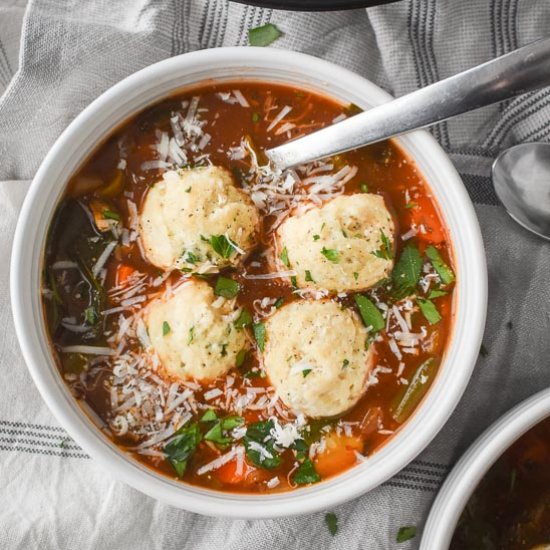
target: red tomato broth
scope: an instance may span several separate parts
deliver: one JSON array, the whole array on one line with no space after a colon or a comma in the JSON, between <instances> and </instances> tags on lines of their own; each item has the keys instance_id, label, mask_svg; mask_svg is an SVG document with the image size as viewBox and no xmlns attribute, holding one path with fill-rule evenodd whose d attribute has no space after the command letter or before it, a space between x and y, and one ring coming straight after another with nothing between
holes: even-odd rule
<instances>
[{"instance_id":1,"label":"red tomato broth","mask_svg":"<svg viewBox=\"0 0 550 550\"><path fill-rule=\"evenodd\" d=\"M247 169L249 160L230 160L227 155L228 148L238 146L244 136L250 136L258 151L285 142L288 138L319 129L350 109L330 98L287 86L262 83L240 82L207 85L165 100L139 114L124 124L98 148L70 182L63 203L76 199L86 203L113 188L113 179L123 172L123 192L107 197L110 207L120 215L122 226L128 227L130 217L128 197L140 208L148 188L160 179L162 170L141 170L142 163L156 158L152 147L157 141L155 130L170 131L169 113L181 110L181 101L199 93L201 108L206 108L202 115L212 139L203 151L209 154L211 163L237 171ZM383 195L396 221L395 258L399 257L404 243L399 236L407 232L413 222L424 224L424 232L414 237L421 253L430 244L436 244L445 262L452 266L452 252L448 236L428 187L416 167L393 142L385 142L340 155L334 163L358 166L358 174L345 185L345 194L362 193L366 183L369 192ZM411 380L416 370L430 357L442 358L452 327L452 287L448 294L435 300L443 319L437 325L429 325L419 312L412 313L412 333L424 327L433 342L430 351L403 357L404 367L397 378L400 361L391 350L386 335L374 343L378 366L392 371L377 373L378 383L370 386L357 404L338 420L359 423L348 428L363 440L363 454L368 456L389 440L402 424L392 417L392 407L397 396L407 389L402 380ZM188 461L183 481L213 489L235 492L279 492L295 487L290 474L295 470L296 459L292 450L281 452L282 465L269 471L254 467L247 461L246 474L239 480L232 472L230 464L202 475L196 473L197 469L225 452L203 440ZM76 396L89 404L98 416L108 422L111 408L105 382L112 374L107 364L101 364L100 373L83 389L76 386L73 379L80 371L67 362L66 353L56 353L60 368ZM104 288L111 289L137 271L152 278L159 276L159 270L144 260L136 240L128 246L118 246L107 261ZM264 298L283 299L285 304L297 299L288 279L254 280L244 278L240 269L229 271L229 275L242 284L237 303L255 313L254 301ZM265 273L273 270L272 260L261 254L272 245L272 236L267 231L274 217L265 216L262 245L245 260L243 267L248 273ZM243 376L260 370L257 358L250 352L244 364L230 373L235 379L233 388L269 387L267 378ZM279 136L265 130L283 105L292 105L292 111L284 121L302 124ZM64 240L53 231L47 249L46 266L69 259ZM57 351L63 346L83 343L80 336L62 328L51 330L52 341ZM171 477L175 476L174 468L164 459L132 453L137 459ZM251 107L225 103L216 94L238 88L244 95ZM202 402L204 392L216 387L223 389L227 378L223 377L194 392L197 401ZM132 437L115 435L109 432L114 441L129 452L136 442ZM246 410L243 415L247 423L269 418L261 411ZM82 180L101 179L101 185L92 191L81 192ZM188 277L186 273L172 272L165 283L175 284ZM109 316L103 333L117 330L116 317ZM126 167L117 170L122 142L126 155ZM71 315L71 296L64 296L61 288L61 300ZM389 293L381 287L372 290L383 302ZM279 486L269 489L265 482L275 476L279 476ZM345 306L354 308L352 294L339 300ZM61 276L69 279L78 275L67 270ZM105 337L100 335L93 341L104 345ZM70 225L61 224L70 238ZM317 424L333 424L336 420L323 420ZM347 459L341 471L351 467ZM51 279L45 282L45 287L50 288Z\"/></svg>"}]
</instances>

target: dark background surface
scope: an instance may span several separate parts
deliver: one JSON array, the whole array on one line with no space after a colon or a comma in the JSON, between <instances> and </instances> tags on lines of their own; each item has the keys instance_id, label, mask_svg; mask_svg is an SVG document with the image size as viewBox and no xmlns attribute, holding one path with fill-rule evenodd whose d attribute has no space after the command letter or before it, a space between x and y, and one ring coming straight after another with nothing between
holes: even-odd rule
<instances>
[{"instance_id":1,"label":"dark background surface","mask_svg":"<svg viewBox=\"0 0 550 550\"><path fill-rule=\"evenodd\" d=\"M355 9L391 3L399 0L306 0L284 0L280 1L274 0L234 0L240 3L247 4L269 8L300 11L325 11L351 9Z\"/></svg>"}]
</instances>

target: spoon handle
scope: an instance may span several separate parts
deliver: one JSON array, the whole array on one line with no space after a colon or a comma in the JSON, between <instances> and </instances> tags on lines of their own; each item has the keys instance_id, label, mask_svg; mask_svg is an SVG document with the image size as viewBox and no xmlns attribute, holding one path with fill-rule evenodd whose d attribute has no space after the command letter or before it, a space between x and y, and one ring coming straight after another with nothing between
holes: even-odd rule
<instances>
[{"instance_id":1,"label":"spoon handle","mask_svg":"<svg viewBox=\"0 0 550 550\"><path fill-rule=\"evenodd\" d=\"M457 115L509 99L515 96L550 85L550 38L536 41L495 59L428 86L308 135L266 151L267 155L277 167L282 169L323 158L437 123Z\"/></svg>"}]
</instances>

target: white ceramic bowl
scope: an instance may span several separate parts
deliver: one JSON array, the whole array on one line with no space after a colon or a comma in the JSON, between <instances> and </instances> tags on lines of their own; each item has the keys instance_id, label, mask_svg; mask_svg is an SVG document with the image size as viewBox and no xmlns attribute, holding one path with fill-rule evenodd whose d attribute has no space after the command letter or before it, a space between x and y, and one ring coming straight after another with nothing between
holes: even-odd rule
<instances>
[{"instance_id":1,"label":"white ceramic bowl","mask_svg":"<svg viewBox=\"0 0 550 550\"><path fill-rule=\"evenodd\" d=\"M398 141L424 174L438 202L452 238L457 269L456 316L451 341L436 380L424 401L406 425L370 459L340 475L314 486L283 494L271 495L242 495L222 493L183 484L159 475L123 453L96 428L71 396L53 361L42 315L40 296L40 276L47 227L69 177L102 139L121 123L136 112L181 88L204 80L243 79L283 82L315 89L367 109L392 98L372 83L340 67L307 55L276 49L248 48L221 48L190 53L157 63L127 78L101 95L74 120L55 143L36 175L22 209L14 241L11 271L11 288L14 319L22 351L34 381L54 414L79 445L117 478L161 501L202 514L249 518L261 518L300 514L328 508L374 488L395 474L412 460L434 437L451 414L466 387L476 360L483 332L486 310L486 265L478 223L470 200L459 176L443 151L426 132L416 132Z\"/></svg>"},{"instance_id":2,"label":"white ceramic bowl","mask_svg":"<svg viewBox=\"0 0 550 550\"><path fill-rule=\"evenodd\" d=\"M469 499L483 477L494 463L511 445L531 428L550 415L550 389L546 389L519 404L488 428L474 443L454 467L440 490L431 510L423 532L420 550L446 550L449 546L460 516Z\"/></svg>"}]
</instances>

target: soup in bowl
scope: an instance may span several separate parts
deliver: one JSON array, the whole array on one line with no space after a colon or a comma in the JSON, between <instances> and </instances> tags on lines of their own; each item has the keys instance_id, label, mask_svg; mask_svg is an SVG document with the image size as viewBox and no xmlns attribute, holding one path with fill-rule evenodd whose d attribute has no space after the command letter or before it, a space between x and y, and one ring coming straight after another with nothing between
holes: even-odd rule
<instances>
[{"instance_id":1,"label":"soup in bowl","mask_svg":"<svg viewBox=\"0 0 550 550\"><path fill-rule=\"evenodd\" d=\"M78 442L93 455L117 467L123 478L151 495L199 512L256 517L311 511L357 495L352 479L361 479L361 491L375 486L408 462L433 437L452 410L468 380L482 334L485 303L485 269L477 224L469 201L455 172L433 141L423 134L378 144L282 172L268 162L263 150L344 119L387 98L375 87L339 68L343 82L358 93L342 92L318 76L329 64L297 54L251 49L231 49L185 55L150 67L119 84L91 105L62 136L43 165L24 208L15 245L14 272L21 273L25 260L38 266L30 281L13 283L17 325L25 318L24 285L29 284L38 350L24 330L23 348L41 391ZM34 252L20 246L37 229L23 220L39 208L37 194L50 188L42 218ZM53 181L57 159L70 157ZM416 157L424 148L430 160L425 167ZM37 352L47 357L48 368L36 364ZM261 511L253 506L258 497L269 506ZM299 498L318 493L319 501Z\"/></svg>"}]
</instances>

